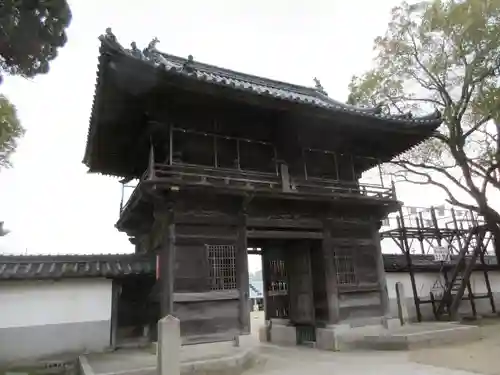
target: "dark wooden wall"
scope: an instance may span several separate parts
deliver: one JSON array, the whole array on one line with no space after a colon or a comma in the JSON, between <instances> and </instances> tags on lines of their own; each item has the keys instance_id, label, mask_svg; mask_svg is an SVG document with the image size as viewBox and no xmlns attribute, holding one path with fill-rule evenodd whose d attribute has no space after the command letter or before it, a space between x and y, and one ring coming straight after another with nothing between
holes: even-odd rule
<instances>
[{"instance_id":1,"label":"dark wooden wall","mask_svg":"<svg viewBox=\"0 0 500 375\"><path fill-rule=\"evenodd\" d=\"M164 254L165 239L157 232L165 232L167 227L173 228L173 245L175 249L172 297L172 313L180 319L182 335L186 344L231 339L234 335L249 332L247 239L255 240L267 236L282 245L274 247L287 264L289 296L277 298L285 304L280 307L267 301L268 308L286 309L286 317L303 324L334 323L332 316L339 322L357 318L378 317L383 314L377 265L378 249L368 211L355 211L353 206L348 211L322 203L281 201L270 198L254 198L243 211L243 197L212 194L206 192L178 192L169 198L171 206L170 222L162 224L158 218L148 243L157 243L160 254ZM213 282L213 265L210 260L210 246L234 248L233 273L229 276L233 286L221 288ZM163 277L168 267L164 266L159 276ZM268 318L278 315L268 311ZM337 310L332 314L332 307Z\"/></svg>"},{"instance_id":2,"label":"dark wooden wall","mask_svg":"<svg viewBox=\"0 0 500 375\"><path fill-rule=\"evenodd\" d=\"M165 162L168 155L168 135L170 127L208 134L265 142L271 145L243 142L239 144L242 163L242 169L272 172L275 161L287 163L291 177L303 178L307 176L337 180L354 181L360 174L352 171L356 166L346 147L345 134L341 137L336 136L339 130L333 127L314 127L314 131L310 131L310 126L304 126L305 119L278 112L254 108L239 104L208 100L204 98L194 104L195 98L169 98L169 104L156 110L151 117L160 125L151 126L151 131L154 141L157 162ZM177 131L174 135L173 147L174 161L212 166L215 160L214 151L214 140L201 134L185 133ZM228 139L217 138L219 168L233 168L232 156L236 153L235 143ZM196 106L197 110L193 112L192 107ZM276 152L274 156L273 147Z\"/></svg>"},{"instance_id":3,"label":"dark wooden wall","mask_svg":"<svg viewBox=\"0 0 500 375\"><path fill-rule=\"evenodd\" d=\"M308 319L317 323L333 323L352 319L382 316L380 276L377 267L377 257L380 256L372 223L369 217L369 212L360 210L356 212L353 206L349 212L323 204L317 206L313 203L295 202L282 202L270 200L254 200L249 208L249 234L283 235L280 241L270 240L257 242L264 250L264 264L275 259L284 259L289 279L289 289L286 296L267 298L268 309L267 318L282 317L275 313L278 303L287 302L290 313L284 317L304 322ZM302 287L307 283L311 289L308 297ZM314 303L314 306L292 306L300 301L301 304ZM264 279L266 286L269 276L264 275ZM297 266L307 264L307 269ZM309 313L309 318L299 318L304 316ZM264 273L270 272L265 266ZM307 282L302 278L309 278Z\"/></svg>"},{"instance_id":4,"label":"dark wooden wall","mask_svg":"<svg viewBox=\"0 0 500 375\"><path fill-rule=\"evenodd\" d=\"M368 220L365 224L351 225L332 224L332 249L334 256L337 275L337 284L339 292L339 320L383 316L377 266L378 246L374 243L373 228Z\"/></svg>"},{"instance_id":5,"label":"dark wooden wall","mask_svg":"<svg viewBox=\"0 0 500 375\"><path fill-rule=\"evenodd\" d=\"M201 194L181 193L174 198L171 218L174 227L175 265L172 269L174 273L173 282L173 315L179 318L181 325L181 334L185 344L209 342L232 339L235 335L249 331L249 323L244 314L249 312L241 301L248 297L248 272L246 260L246 243L241 241L241 226L240 214L241 200ZM213 270L218 266L209 259L213 259L225 268L219 271L224 273L225 278L215 278ZM225 257L214 258L214 253ZM165 291L160 298L165 298ZM165 275L160 274L160 283L161 278ZM215 283L216 279L222 282Z\"/></svg>"}]
</instances>

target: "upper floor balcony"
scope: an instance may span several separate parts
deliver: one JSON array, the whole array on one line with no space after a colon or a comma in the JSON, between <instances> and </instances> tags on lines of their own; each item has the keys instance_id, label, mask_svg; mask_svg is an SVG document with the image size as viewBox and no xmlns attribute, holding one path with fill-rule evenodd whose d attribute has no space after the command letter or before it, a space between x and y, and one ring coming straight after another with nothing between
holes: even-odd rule
<instances>
[{"instance_id":1,"label":"upper floor balcony","mask_svg":"<svg viewBox=\"0 0 500 375\"><path fill-rule=\"evenodd\" d=\"M277 152L275 145L269 142L246 139L224 135L210 134L171 127L168 138L151 145L148 166L137 185L154 184L160 188L173 188L204 187L235 194L250 193L283 196L288 199L303 198L326 200L333 198L370 199L396 201L396 196L393 187L385 186L380 171L377 167L380 163L377 159L308 148L295 148L293 152L287 151ZM362 172L373 166L375 176L368 182L363 181ZM121 212L127 208L129 202L138 195L136 187L128 202L124 205L125 197L122 198Z\"/></svg>"}]
</instances>

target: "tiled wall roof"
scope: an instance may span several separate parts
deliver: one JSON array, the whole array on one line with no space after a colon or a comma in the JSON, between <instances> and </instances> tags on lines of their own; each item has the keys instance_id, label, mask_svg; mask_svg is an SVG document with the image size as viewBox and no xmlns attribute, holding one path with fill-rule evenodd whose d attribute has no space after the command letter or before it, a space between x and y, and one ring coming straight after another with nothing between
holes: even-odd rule
<instances>
[{"instance_id":1,"label":"tiled wall roof","mask_svg":"<svg viewBox=\"0 0 500 375\"><path fill-rule=\"evenodd\" d=\"M0 280L31 279L78 278L91 277L117 277L134 274L154 274L155 270L154 260L149 257L140 256L133 254L107 254L105 255L29 255L23 256L7 255L0 255Z\"/></svg>"}]
</instances>

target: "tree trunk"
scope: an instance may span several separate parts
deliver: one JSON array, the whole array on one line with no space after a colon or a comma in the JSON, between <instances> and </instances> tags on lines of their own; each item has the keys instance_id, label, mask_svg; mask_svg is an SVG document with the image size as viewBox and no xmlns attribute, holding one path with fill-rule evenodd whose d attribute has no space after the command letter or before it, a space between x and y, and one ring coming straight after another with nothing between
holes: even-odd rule
<instances>
[{"instance_id":1,"label":"tree trunk","mask_svg":"<svg viewBox=\"0 0 500 375\"><path fill-rule=\"evenodd\" d=\"M484 215L485 220L487 228L491 231L492 236L492 240L494 248L495 255L497 260L497 264L499 264L500 266L500 230L499 223L496 217L492 217L492 215Z\"/></svg>"}]
</instances>

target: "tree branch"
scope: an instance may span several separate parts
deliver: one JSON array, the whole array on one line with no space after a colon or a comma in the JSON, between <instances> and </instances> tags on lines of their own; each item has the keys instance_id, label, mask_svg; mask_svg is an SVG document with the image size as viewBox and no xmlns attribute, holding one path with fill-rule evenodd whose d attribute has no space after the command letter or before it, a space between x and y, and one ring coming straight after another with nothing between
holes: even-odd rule
<instances>
[{"instance_id":1,"label":"tree branch","mask_svg":"<svg viewBox=\"0 0 500 375\"><path fill-rule=\"evenodd\" d=\"M483 125L487 123L487 122L491 120L491 115L487 115L489 116L484 117L480 120L472 127L465 132L462 136L463 141L464 140L477 130Z\"/></svg>"},{"instance_id":2,"label":"tree branch","mask_svg":"<svg viewBox=\"0 0 500 375\"><path fill-rule=\"evenodd\" d=\"M394 174L394 176L402 178L404 182L420 185L428 185L430 184L438 187L443 190L448 197L447 202L454 205L461 207L465 209L472 210L479 213L478 207L458 201L453 195L450 190L447 186L432 179L427 173L419 172L408 167L408 172L425 178L425 181L420 181L410 180L407 176L399 174Z\"/></svg>"},{"instance_id":3,"label":"tree branch","mask_svg":"<svg viewBox=\"0 0 500 375\"><path fill-rule=\"evenodd\" d=\"M500 166L500 162L497 162L493 164L487 169L486 174L484 178L483 183L481 187L481 193L484 194L486 193L486 189L489 181L491 183L490 179L495 182L493 183L492 183L495 187L500 189L500 184L490 175Z\"/></svg>"},{"instance_id":4,"label":"tree branch","mask_svg":"<svg viewBox=\"0 0 500 375\"><path fill-rule=\"evenodd\" d=\"M471 192L456 178L443 168L422 163L414 163L406 160L404 161L391 161L390 163L406 169L412 173L416 172L412 169L408 168L409 166L413 168L424 169L430 170L441 174L454 183L458 187L464 191L471 196ZM419 172L415 174L418 174L424 176L429 174L423 172Z\"/></svg>"},{"instance_id":5,"label":"tree branch","mask_svg":"<svg viewBox=\"0 0 500 375\"><path fill-rule=\"evenodd\" d=\"M443 100L447 105L451 106L453 105L453 101L450 95L442 83L439 78L434 76L420 59L418 55L418 48L414 36L407 30L409 36L412 42L413 47L413 51L412 55L419 66L420 66L433 82L441 95Z\"/></svg>"}]
</instances>

